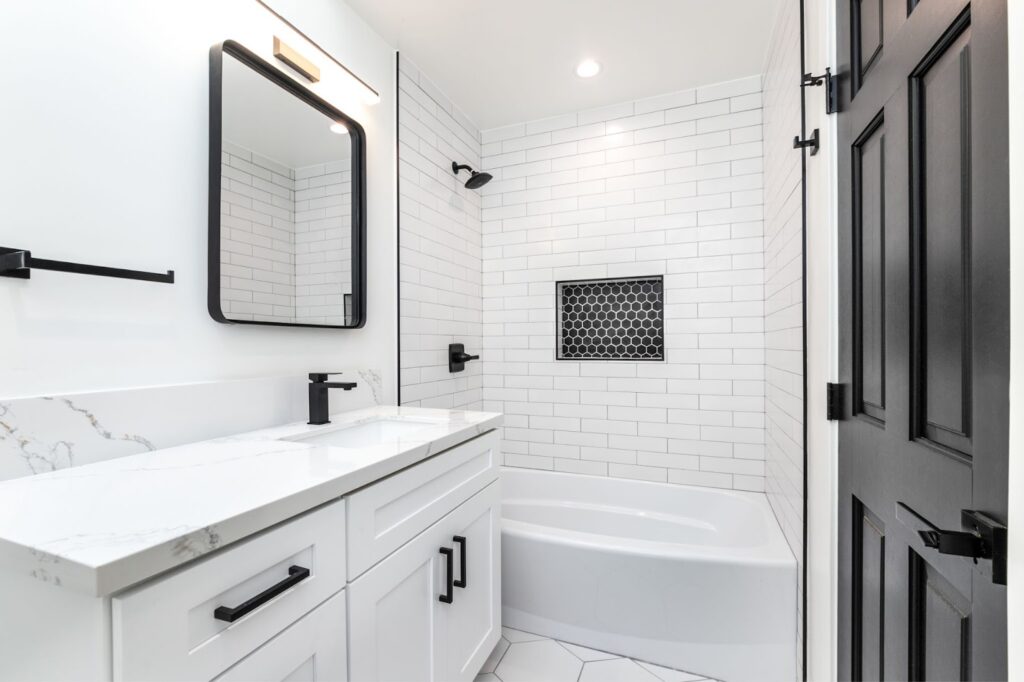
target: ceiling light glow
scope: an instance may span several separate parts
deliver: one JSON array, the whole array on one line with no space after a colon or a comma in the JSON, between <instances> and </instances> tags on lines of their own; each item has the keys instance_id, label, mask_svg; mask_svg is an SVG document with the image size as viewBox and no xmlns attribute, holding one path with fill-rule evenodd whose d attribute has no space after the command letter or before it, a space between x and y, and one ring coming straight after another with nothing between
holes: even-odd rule
<instances>
[{"instance_id":1,"label":"ceiling light glow","mask_svg":"<svg viewBox=\"0 0 1024 682\"><path fill-rule=\"evenodd\" d=\"M576 75L581 78L590 78L595 76L601 71L601 65L596 61L592 59L584 59L576 68Z\"/></svg>"},{"instance_id":2,"label":"ceiling light glow","mask_svg":"<svg viewBox=\"0 0 1024 682\"><path fill-rule=\"evenodd\" d=\"M348 130L346 126L339 122L335 122L329 128L332 133L339 134L348 134Z\"/></svg>"}]
</instances>

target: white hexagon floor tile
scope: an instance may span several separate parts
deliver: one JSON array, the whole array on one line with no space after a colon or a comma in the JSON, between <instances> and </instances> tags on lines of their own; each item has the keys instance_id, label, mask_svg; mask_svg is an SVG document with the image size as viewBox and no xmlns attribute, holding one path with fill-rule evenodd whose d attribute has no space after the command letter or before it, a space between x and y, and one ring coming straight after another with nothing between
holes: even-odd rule
<instances>
[{"instance_id":1,"label":"white hexagon floor tile","mask_svg":"<svg viewBox=\"0 0 1024 682\"><path fill-rule=\"evenodd\" d=\"M716 682L709 678L644 662L636 661L614 654L554 640L539 635L503 627L503 635L474 682Z\"/></svg>"},{"instance_id":2,"label":"white hexagon floor tile","mask_svg":"<svg viewBox=\"0 0 1024 682\"><path fill-rule=\"evenodd\" d=\"M494 672L502 682L577 682L583 662L553 640L539 640L524 642L513 642Z\"/></svg>"},{"instance_id":3,"label":"white hexagon floor tile","mask_svg":"<svg viewBox=\"0 0 1024 682\"><path fill-rule=\"evenodd\" d=\"M611 659L613 660L594 661L585 663L578 682L661 682L660 679L631 660L623 658Z\"/></svg>"}]
</instances>

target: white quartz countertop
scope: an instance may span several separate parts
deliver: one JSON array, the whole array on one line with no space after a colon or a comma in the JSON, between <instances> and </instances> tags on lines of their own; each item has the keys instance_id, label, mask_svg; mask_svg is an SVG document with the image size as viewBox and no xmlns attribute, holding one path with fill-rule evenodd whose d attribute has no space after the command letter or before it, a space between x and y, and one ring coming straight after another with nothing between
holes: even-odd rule
<instances>
[{"instance_id":1,"label":"white quartz countertop","mask_svg":"<svg viewBox=\"0 0 1024 682\"><path fill-rule=\"evenodd\" d=\"M302 513L501 425L501 414L419 408L379 406L332 416L330 425L293 424L0 482L0 570L19 572L53 584L98 596L109 595ZM395 417L425 422L425 427L397 441L352 449L277 439L335 430L369 421Z\"/></svg>"}]
</instances>

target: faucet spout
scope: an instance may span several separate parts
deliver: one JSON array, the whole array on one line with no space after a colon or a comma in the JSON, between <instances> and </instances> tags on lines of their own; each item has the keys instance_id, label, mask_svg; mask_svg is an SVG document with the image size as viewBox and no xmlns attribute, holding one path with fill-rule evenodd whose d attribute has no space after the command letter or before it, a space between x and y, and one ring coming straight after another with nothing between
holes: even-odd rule
<instances>
[{"instance_id":1,"label":"faucet spout","mask_svg":"<svg viewBox=\"0 0 1024 682\"><path fill-rule=\"evenodd\" d=\"M310 383L308 387L309 405L309 425L321 425L330 423L329 414L329 402L328 393L329 389L338 389L349 391L357 387L357 382L327 382L329 373L309 373Z\"/></svg>"}]
</instances>

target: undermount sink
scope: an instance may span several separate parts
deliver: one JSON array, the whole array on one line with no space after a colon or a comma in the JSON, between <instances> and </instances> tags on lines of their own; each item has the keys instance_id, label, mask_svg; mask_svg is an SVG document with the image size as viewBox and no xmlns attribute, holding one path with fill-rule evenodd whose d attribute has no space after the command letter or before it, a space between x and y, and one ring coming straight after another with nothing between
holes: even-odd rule
<instances>
[{"instance_id":1,"label":"undermount sink","mask_svg":"<svg viewBox=\"0 0 1024 682\"><path fill-rule=\"evenodd\" d=\"M409 439L417 433L428 429L434 425L430 422L401 419L389 419L385 418L344 427L281 439L295 442L351 448L367 447Z\"/></svg>"}]
</instances>

